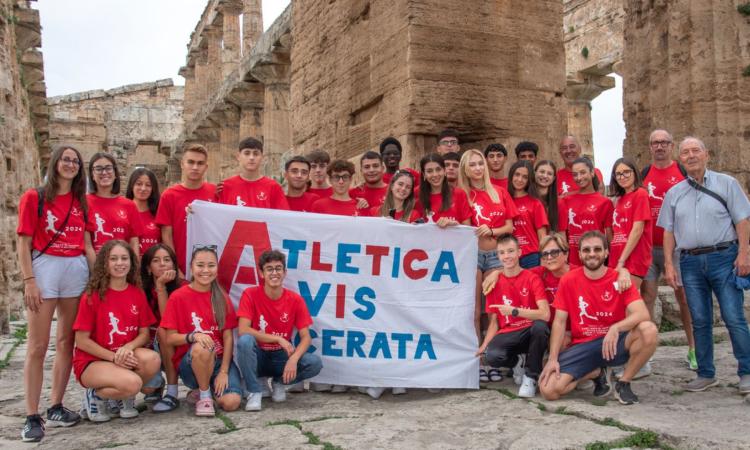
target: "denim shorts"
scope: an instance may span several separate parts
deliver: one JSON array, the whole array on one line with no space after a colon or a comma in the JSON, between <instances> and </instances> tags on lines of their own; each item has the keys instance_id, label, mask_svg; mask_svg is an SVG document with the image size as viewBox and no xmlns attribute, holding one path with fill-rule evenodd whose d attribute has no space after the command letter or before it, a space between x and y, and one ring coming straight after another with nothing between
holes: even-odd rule
<instances>
[{"instance_id":1,"label":"denim shorts","mask_svg":"<svg viewBox=\"0 0 750 450\"><path fill-rule=\"evenodd\" d=\"M645 281L658 281L661 275L665 273L665 266L664 251L663 247L653 247L652 252L652 261L644 278ZM673 264L676 274L677 282L678 286L682 286L682 280L680 266L680 255L679 251L675 251L673 258Z\"/></svg>"},{"instance_id":2,"label":"denim shorts","mask_svg":"<svg viewBox=\"0 0 750 450\"><path fill-rule=\"evenodd\" d=\"M88 263L85 256L65 257L42 254L36 257L39 252L33 251L35 258L32 262L33 273L42 298L46 299L69 298L79 298L85 288L89 277Z\"/></svg>"},{"instance_id":3,"label":"denim shorts","mask_svg":"<svg viewBox=\"0 0 750 450\"><path fill-rule=\"evenodd\" d=\"M483 273L496 268L501 268L502 266L499 259L497 255L497 251L493 249L493 250L486 251L478 250L478 263L477 268Z\"/></svg>"},{"instance_id":4,"label":"denim shorts","mask_svg":"<svg viewBox=\"0 0 750 450\"><path fill-rule=\"evenodd\" d=\"M629 358L629 354L625 347L625 342L628 332L621 332L618 339L616 355L613 360L605 360L602 355L602 345L604 336L584 343L573 345L561 352L558 359L560 367L560 372L573 376L574 380L578 380L587 374L598 368L603 367L621 366L628 362Z\"/></svg>"},{"instance_id":5,"label":"denim shorts","mask_svg":"<svg viewBox=\"0 0 750 450\"><path fill-rule=\"evenodd\" d=\"M191 351L189 350L183 357L179 365L178 372L179 376L187 388L194 389L198 389L198 383L191 367L192 359ZM233 361L232 361L229 367L228 380L228 385L223 394L233 393L242 396L243 389L239 370ZM214 381L219 372L222 362L221 358L216 358L213 372L210 379L210 387L214 388Z\"/></svg>"}]
</instances>

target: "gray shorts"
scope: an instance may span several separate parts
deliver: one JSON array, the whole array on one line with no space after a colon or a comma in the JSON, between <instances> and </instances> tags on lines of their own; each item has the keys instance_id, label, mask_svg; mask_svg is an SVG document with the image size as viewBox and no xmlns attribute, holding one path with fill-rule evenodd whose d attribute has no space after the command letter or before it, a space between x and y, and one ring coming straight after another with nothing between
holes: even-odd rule
<instances>
[{"instance_id":1,"label":"gray shorts","mask_svg":"<svg viewBox=\"0 0 750 450\"><path fill-rule=\"evenodd\" d=\"M665 273L665 268L664 251L663 247L658 247L654 246L652 250L652 262L643 281L658 281L661 275ZM677 282L678 286L682 286L680 263L679 251L676 250L673 256L673 262L676 274Z\"/></svg>"},{"instance_id":2,"label":"gray shorts","mask_svg":"<svg viewBox=\"0 0 750 450\"><path fill-rule=\"evenodd\" d=\"M43 299L76 298L80 296L85 289L89 276L89 271L86 258L82 255L74 257L64 257L42 254L31 262L36 283ZM33 252L35 256L39 252Z\"/></svg>"},{"instance_id":3,"label":"gray shorts","mask_svg":"<svg viewBox=\"0 0 750 450\"><path fill-rule=\"evenodd\" d=\"M501 268L502 265L497 255L497 250L484 251L480 250L478 252L478 263L477 268L483 273L496 268Z\"/></svg>"}]
</instances>

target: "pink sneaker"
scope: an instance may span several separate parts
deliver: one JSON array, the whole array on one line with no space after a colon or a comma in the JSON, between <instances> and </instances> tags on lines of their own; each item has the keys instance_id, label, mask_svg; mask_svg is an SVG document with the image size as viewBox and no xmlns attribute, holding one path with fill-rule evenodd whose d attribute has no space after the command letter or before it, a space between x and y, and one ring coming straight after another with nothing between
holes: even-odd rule
<instances>
[{"instance_id":1,"label":"pink sneaker","mask_svg":"<svg viewBox=\"0 0 750 450\"><path fill-rule=\"evenodd\" d=\"M188 393L186 397L186 400L189 406L190 404L191 406L196 404L200 398L200 394L199 389L193 389L188 392Z\"/></svg>"},{"instance_id":2,"label":"pink sneaker","mask_svg":"<svg viewBox=\"0 0 750 450\"><path fill-rule=\"evenodd\" d=\"M195 412L196 416L207 417L211 417L215 416L215 411L212 399L199 399L195 405Z\"/></svg>"}]
</instances>

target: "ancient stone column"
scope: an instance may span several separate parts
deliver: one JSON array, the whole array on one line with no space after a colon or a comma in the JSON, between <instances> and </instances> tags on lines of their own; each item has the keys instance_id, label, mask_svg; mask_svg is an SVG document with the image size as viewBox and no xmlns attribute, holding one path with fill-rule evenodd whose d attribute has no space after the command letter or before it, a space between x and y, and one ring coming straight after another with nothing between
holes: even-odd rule
<instances>
[{"instance_id":1,"label":"ancient stone column","mask_svg":"<svg viewBox=\"0 0 750 450\"><path fill-rule=\"evenodd\" d=\"M261 0L243 0L243 48L242 55L248 55L255 45L263 32L263 17Z\"/></svg>"},{"instance_id":2,"label":"ancient stone column","mask_svg":"<svg viewBox=\"0 0 750 450\"><path fill-rule=\"evenodd\" d=\"M265 90L264 98L263 121L262 126L266 164L264 171L267 175L279 175L282 155L292 148L292 135L290 107L290 64L265 64L253 69L252 74L264 84Z\"/></svg>"},{"instance_id":3,"label":"ancient stone column","mask_svg":"<svg viewBox=\"0 0 750 450\"><path fill-rule=\"evenodd\" d=\"M220 171L221 179L238 174L236 156L238 152L238 144L240 140L239 129L239 119L240 117L239 108L233 105L225 104L218 110L214 114L215 121L220 124L219 135Z\"/></svg>"},{"instance_id":4,"label":"ancient stone column","mask_svg":"<svg viewBox=\"0 0 750 450\"><path fill-rule=\"evenodd\" d=\"M206 103L208 90L209 77L207 52L207 48L200 48L198 52L195 56L195 60L194 77L195 81L193 90L194 94L193 111L193 115Z\"/></svg>"},{"instance_id":5,"label":"ancient stone column","mask_svg":"<svg viewBox=\"0 0 750 450\"><path fill-rule=\"evenodd\" d=\"M613 77L590 75L578 73L576 77L568 79L565 91L565 96L568 102L567 118L568 122L568 134L575 136L579 141L582 148L582 153L594 160L592 123L591 110L591 102L605 90L616 86Z\"/></svg>"},{"instance_id":6,"label":"ancient stone column","mask_svg":"<svg viewBox=\"0 0 750 450\"><path fill-rule=\"evenodd\" d=\"M747 190L750 185L750 76L744 76L750 63L750 24L747 17L737 11L737 1L719 0L677 0L656 2L641 0L626 0L625 5L626 17L624 58L622 67L624 90L624 117L627 131L624 153L643 164L649 159L648 140L650 132L656 127L668 129L678 141L687 135L694 135L704 140L711 153L710 168L726 172L738 178Z\"/></svg>"},{"instance_id":7,"label":"ancient stone column","mask_svg":"<svg viewBox=\"0 0 750 450\"><path fill-rule=\"evenodd\" d=\"M241 51L240 28L240 16L241 10L229 6L225 6L222 11L223 19L223 37L222 60L222 79L225 79L231 73L237 70L240 58Z\"/></svg>"},{"instance_id":8,"label":"ancient stone column","mask_svg":"<svg viewBox=\"0 0 750 450\"><path fill-rule=\"evenodd\" d=\"M208 73L207 96L207 101L209 101L216 95L218 88L221 84L222 80L222 29L215 26L211 26L206 30L207 46L207 54L208 64L207 69Z\"/></svg>"},{"instance_id":9,"label":"ancient stone column","mask_svg":"<svg viewBox=\"0 0 750 450\"><path fill-rule=\"evenodd\" d=\"M185 79L185 83L183 99L183 117L185 124L191 121L195 113L196 95L195 91L196 87L195 66L188 66L181 67L179 74Z\"/></svg>"}]
</instances>

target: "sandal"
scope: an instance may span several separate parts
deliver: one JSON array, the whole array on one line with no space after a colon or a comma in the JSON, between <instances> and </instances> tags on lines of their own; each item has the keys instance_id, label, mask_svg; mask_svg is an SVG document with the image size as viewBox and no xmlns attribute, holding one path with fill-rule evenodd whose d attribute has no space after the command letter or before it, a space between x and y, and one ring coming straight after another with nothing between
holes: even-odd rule
<instances>
[{"instance_id":1,"label":"sandal","mask_svg":"<svg viewBox=\"0 0 750 450\"><path fill-rule=\"evenodd\" d=\"M487 371L487 374L490 382L497 382L502 381L503 377L500 370L494 368Z\"/></svg>"},{"instance_id":2,"label":"sandal","mask_svg":"<svg viewBox=\"0 0 750 450\"><path fill-rule=\"evenodd\" d=\"M488 382L489 380L488 374L486 370L484 368L480 368L479 375L479 381L482 382Z\"/></svg>"},{"instance_id":3,"label":"sandal","mask_svg":"<svg viewBox=\"0 0 750 450\"><path fill-rule=\"evenodd\" d=\"M161 398L153 405L152 410L155 413L163 413L173 411L179 407L179 400L173 396L168 394Z\"/></svg>"},{"instance_id":4,"label":"sandal","mask_svg":"<svg viewBox=\"0 0 750 450\"><path fill-rule=\"evenodd\" d=\"M163 391L163 385L162 387L158 389L151 393L145 395L144 398L144 402L149 404L158 402L162 397Z\"/></svg>"}]
</instances>

